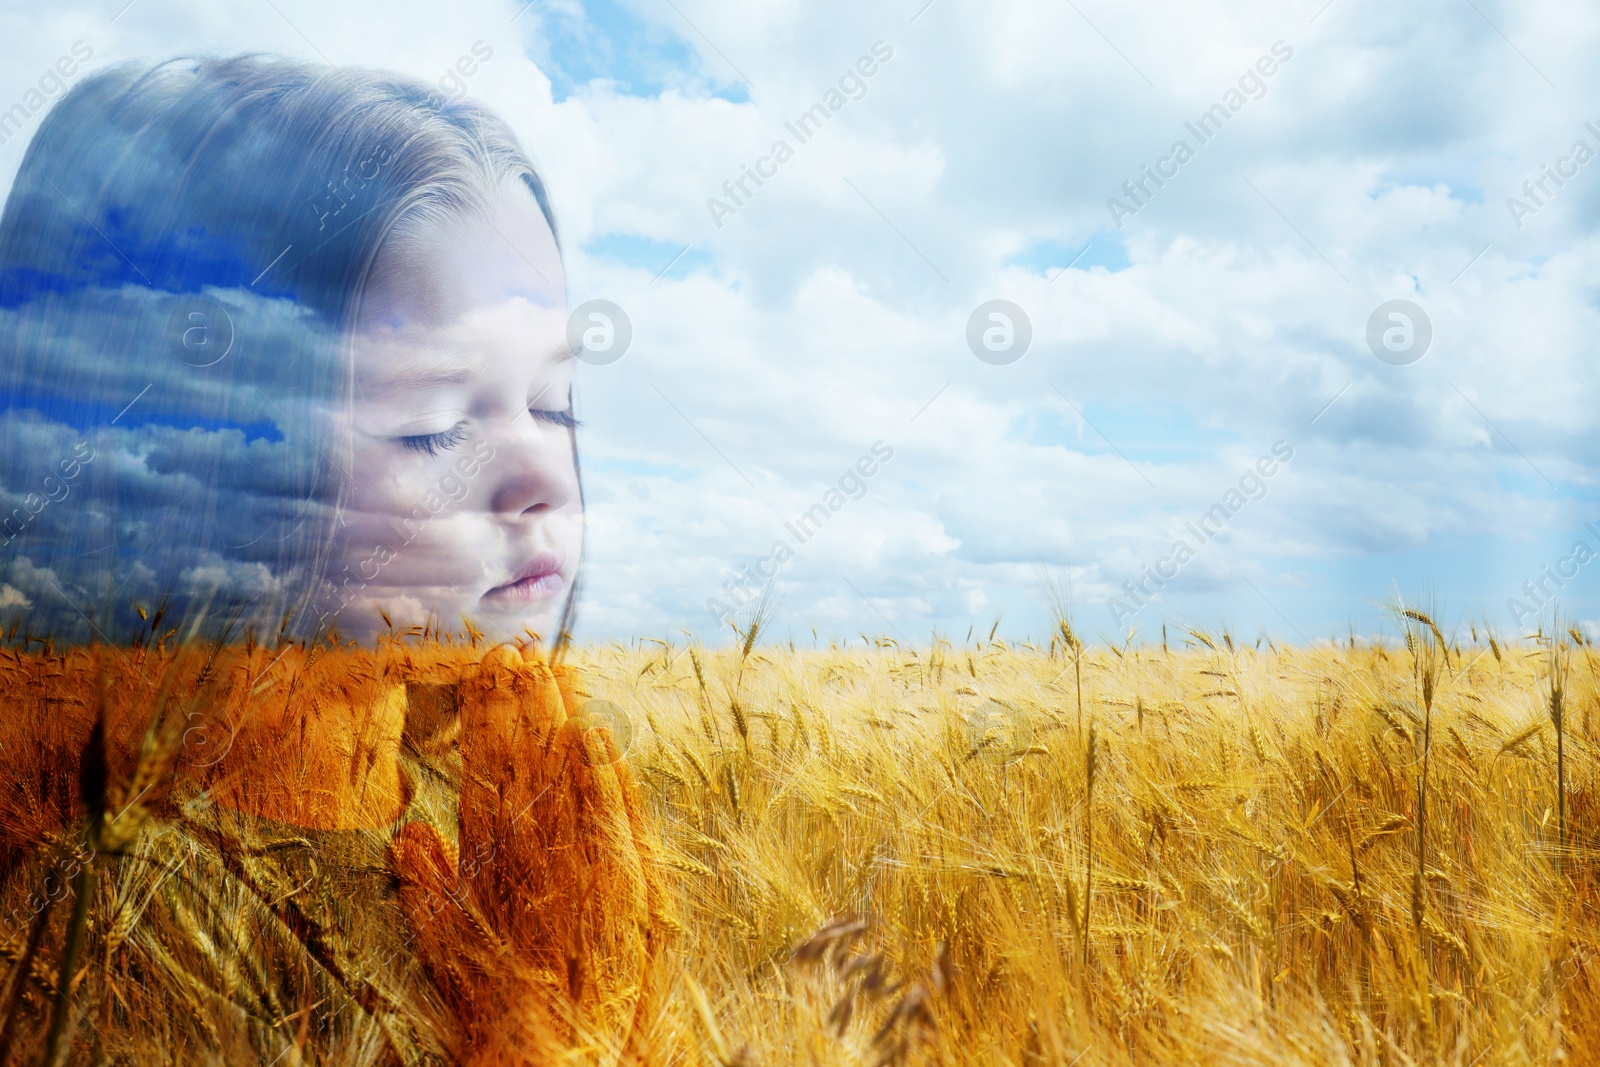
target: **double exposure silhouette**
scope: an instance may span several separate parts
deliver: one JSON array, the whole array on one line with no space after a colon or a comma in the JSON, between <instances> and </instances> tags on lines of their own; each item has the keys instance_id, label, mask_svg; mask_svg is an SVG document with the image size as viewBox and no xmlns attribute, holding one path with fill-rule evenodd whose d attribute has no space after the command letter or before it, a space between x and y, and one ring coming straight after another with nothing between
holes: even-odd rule
<instances>
[{"instance_id":1,"label":"double exposure silhouette","mask_svg":"<svg viewBox=\"0 0 1600 1067\"><path fill-rule=\"evenodd\" d=\"M507 127L485 109L393 75L242 57L114 69L79 82L47 116L31 142L0 221L0 333L5 341L0 414L0 609L53 636L120 638L138 629L137 607L167 607L169 621L203 619L205 628L307 635L331 628L366 639L391 627L474 628L495 639L558 639L569 622L581 553L583 512L571 413L572 354L566 342L565 277L544 184Z\"/></svg>"},{"instance_id":2,"label":"double exposure silhouette","mask_svg":"<svg viewBox=\"0 0 1600 1067\"><path fill-rule=\"evenodd\" d=\"M0 1063L24 1048L30 1062L273 1062L361 1063L618 1061L672 1058L656 1025L661 956L672 929L650 821L612 732L585 713L583 681L560 662L575 601L583 533L562 258L543 182L505 124L483 109L399 76L245 56L119 67L78 82L38 126L0 220L0 538L1 686L8 706L0 717L0 940Z\"/></svg>"}]
</instances>

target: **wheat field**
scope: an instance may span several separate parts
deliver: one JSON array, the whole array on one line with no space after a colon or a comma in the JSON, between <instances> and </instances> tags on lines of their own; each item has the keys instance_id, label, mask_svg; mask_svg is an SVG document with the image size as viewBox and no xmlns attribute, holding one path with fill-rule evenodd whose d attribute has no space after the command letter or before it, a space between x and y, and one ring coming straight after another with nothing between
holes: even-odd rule
<instances>
[{"instance_id":1,"label":"wheat field","mask_svg":"<svg viewBox=\"0 0 1600 1067\"><path fill-rule=\"evenodd\" d=\"M705 998L691 997L703 1046L720 1063L1163 1064L1502 1064L1600 1061L1595 795L1595 657L1579 636L1557 647L1451 644L1427 625L1412 625L1406 647L1248 648L1199 632L1179 650L1008 647L1004 642L799 652L776 646L716 652L663 646L589 651L583 663L594 692L635 710L644 727L630 755L660 817L692 951L681 964ZM1558 719L1565 796L1558 797Z\"/></svg>"},{"instance_id":2,"label":"wheat field","mask_svg":"<svg viewBox=\"0 0 1600 1067\"><path fill-rule=\"evenodd\" d=\"M1191 633L1172 645L1084 648L1068 627L1046 648L991 639L914 648L886 639L823 649L760 641L754 627L731 649L646 641L568 650L562 692L573 711L608 708L610 752L623 789L637 800L650 920L674 936L655 955L658 983L640 1005L633 1062L731 1065L927 1064L1457 1064L1600 1063L1596 862L1596 654L1580 635L1506 645L1477 632L1457 642L1413 611L1403 643L1244 647L1225 634ZM44 949L30 958L10 930L4 1043L45 1047L63 987ZM483 656L463 645L394 641L375 652L342 652L349 678L444 677ZM103 960L108 983L118 945L141 945L138 926L90 914L83 959ZM13 852L19 835L60 836L8 793L0 812ZM390 1062L297 1040L286 1062ZM10 653L13 679L25 665L49 675L74 654ZM86 1022L60 1040L110 1063ZM99 963L82 965L73 995L92 1003ZM472 1062L540 1062L509 1043ZM573 1062L619 1062L598 1045L573 1052ZM201 1047L182 1062L235 1062ZM66 931L73 920L65 903L45 929ZM81 1016L122 1013L107 997Z\"/></svg>"}]
</instances>

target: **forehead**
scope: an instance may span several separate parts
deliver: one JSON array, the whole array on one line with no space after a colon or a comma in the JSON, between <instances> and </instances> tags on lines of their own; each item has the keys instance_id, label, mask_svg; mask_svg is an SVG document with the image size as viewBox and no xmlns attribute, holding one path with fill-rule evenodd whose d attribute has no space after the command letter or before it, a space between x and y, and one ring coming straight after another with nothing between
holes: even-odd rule
<instances>
[{"instance_id":1,"label":"forehead","mask_svg":"<svg viewBox=\"0 0 1600 1067\"><path fill-rule=\"evenodd\" d=\"M463 210L412 222L380 248L356 323L353 351L356 375L362 394L372 398L405 394L418 387L468 384L475 381L535 375L570 356L566 342L565 278L554 236L531 192L520 181L502 186L484 210Z\"/></svg>"},{"instance_id":2,"label":"forehead","mask_svg":"<svg viewBox=\"0 0 1600 1067\"><path fill-rule=\"evenodd\" d=\"M485 311L514 304L536 311L565 311L565 278L553 233L530 190L518 179L501 184L485 207L452 211L407 222L381 246L362 303L356 329L360 332L452 327L469 318L480 318Z\"/></svg>"}]
</instances>

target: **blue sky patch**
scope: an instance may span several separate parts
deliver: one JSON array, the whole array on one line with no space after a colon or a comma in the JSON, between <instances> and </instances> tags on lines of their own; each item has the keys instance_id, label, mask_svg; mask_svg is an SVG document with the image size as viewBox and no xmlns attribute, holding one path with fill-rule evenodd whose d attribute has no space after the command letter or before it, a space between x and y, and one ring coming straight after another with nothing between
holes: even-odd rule
<instances>
[{"instance_id":1,"label":"blue sky patch","mask_svg":"<svg viewBox=\"0 0 1600 1067\"><path fill-rule=\"evenodd\" d=\"M594 236L582 246L583 252L588 255L612 260L668 278L681 278L695 270L708 268L713 261L709 252L691 246L686 251L682 244L660 241L637 235L612 232Z\"/></svg>"},{"instance_id":2,"label":"blue sky patch","mask_svg":"<svg viewBox=\"0 0 1600 1067\"><path fill-rule=\"evenodd\" d=\"M620 94L643 98L655 97L671 86L689 91L687 72L698 71L699 92L740 104L748 101L748 85L721 59L713 55L701 63L693 42L697 32L670 8L663 8L663 21L657 24L640 18L625 5L611 0L583 0L580 18L558 11L544 11L543 33L531 44L530 56L551 79L553 99L559 104L594 82L610 82Z\"/></svg>"},{"instance_id":3,"label":"blue sky patch","mask_svg":"<svg viewBox=\"0 0 1600 1067\"><path fill-rule=\"evenodd\" d=\"M1084 454L1102 454L1119 450L1133 461L1151 463L1190 463L1215 453L1220 448L1236 441L1238 437L1199 426L1187 412L1176 409L1156 409L1147 404L1131 409L1089 405L1074 397L1089 423L1079 424L1072 410L1062 408L1060 398L1052 389L1043 395L1045 406L1028 411L1012 421L1008 438L1043 447L1061 447Z\"/></svg>"},{"instance_id":4,"label":"blue sky patch","mask_svg":"<svg viewBox=\"0 0 1600 1067\"><path fill-rule=\"evenodd\" d=\"M247 443L258 439L274 443L284 441L284 435L275 423L268 421L245 423L186 412L163 412L141 413L137 409L73 398L27 396L8 391L0 391L0 412L16 409L36 411L48 419L84 432L114 425L126 429L142 426L161 426L184 430L197 429L208 431L234 429L243 432Z\"/></svg>"},{"instance_id":5,"label":"blue sky patch","mask_svg":"<svg viewBox=\"0 0 1600 1067\"><path fill-rule=\"evenodd\" d=\"M1053 278L1070 264L1072 269L1086 271L1099 265L1111 273L1127 269L1131 265L1122 236L1109 232L1100 232L1074 246L1051 239L1034 240L1004 261L1003 266L1021 266Z\"/></svg>"}]
</instances>

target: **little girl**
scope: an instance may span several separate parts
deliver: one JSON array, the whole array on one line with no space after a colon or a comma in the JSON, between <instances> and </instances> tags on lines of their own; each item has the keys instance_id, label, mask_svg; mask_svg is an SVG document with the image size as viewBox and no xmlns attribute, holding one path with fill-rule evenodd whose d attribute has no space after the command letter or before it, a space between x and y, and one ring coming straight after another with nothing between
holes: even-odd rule
<instances>
[{"instance_id":1,"label":"little girl","mask_svg":"<svg viewBox=\"0 0 1600 1067\"><path fill-rule=\"evenodd\" d=\"M539 653L560 648L571 622L583 532L561 253L543 183L507 127L487 111L400 77L250 56L116 68L78 83L40 124L0 219L0 505L5 509L0 605L19 614L30 641L0 654L8 705L1 732L0 809L1 931L0 1063L15 1044L131 1062L544 1062L577 1044L608 1062L642 1051L668 915L648 820L609 736L581 729L581 683ZM415 651L403 638L461 628L472 642ZM345 647L350 636L377 641L372 653Z\"/></svg>"},{"instance_id":2,"label":"little girl","mask_svg":"<svg viewBox=\"0 0 1600 1067\"><path fill-rule=\"evenodd\" d=\"M138 608L157 605L212 632L312 635L333 628L358 639L415 627L476 630L493 639L558 641L569 625L582 547L583 506L575 450L564 270L543 183L507 127L479 106L443 100L423 84L366 71L322 69L244 57L113 70L81 82L48 115L30 144L0 221L0 508L4 508L1 605L25 611L29 627L59 636L122 638L139 627ZM61 463L83 468L61 495Z\"/></svg>"}]
</instances>

